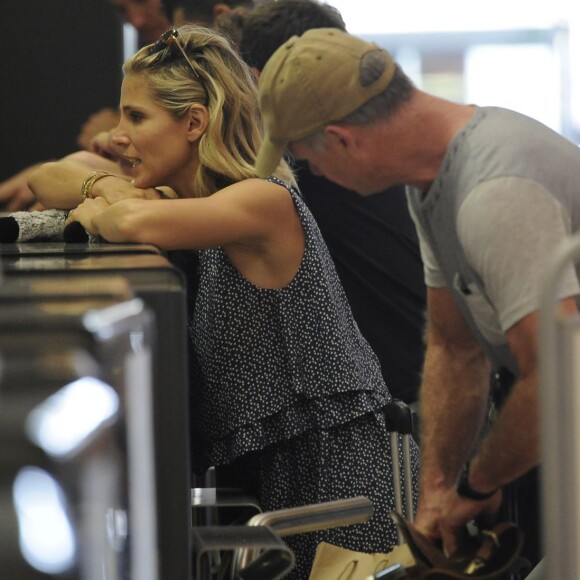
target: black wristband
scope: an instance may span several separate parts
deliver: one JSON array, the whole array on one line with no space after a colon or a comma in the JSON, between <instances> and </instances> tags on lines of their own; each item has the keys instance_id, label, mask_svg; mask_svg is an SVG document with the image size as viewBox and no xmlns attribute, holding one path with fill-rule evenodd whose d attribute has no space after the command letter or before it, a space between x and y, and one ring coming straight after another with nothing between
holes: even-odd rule
<instances>
[{"instance_id":1,"label":"black wristband","mask_svg":"<svg viewBox=\"0 0 580 580\"><path fill-rule=\"evenodd\" d=\"M468 479L469 473L469 461L464 464L464 465L457 483L456 491L460 496L477 501L483 501L488 499L495 495L499 489L498 488L489 492L479 492L470 487Z\"/></svg>"}]
</instances>

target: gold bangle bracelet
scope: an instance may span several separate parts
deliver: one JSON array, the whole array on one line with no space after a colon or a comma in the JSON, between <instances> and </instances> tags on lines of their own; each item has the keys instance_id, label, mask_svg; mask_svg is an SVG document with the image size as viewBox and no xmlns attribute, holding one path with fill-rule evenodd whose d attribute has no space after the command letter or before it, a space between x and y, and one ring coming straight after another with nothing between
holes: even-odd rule
<instances>
[{"instance_id":1,"label":"gold bangle bracelet","mask_svg":"<svg viewBox=\"0 0 580 580\"><path fill-rule=\"evenodd\" d=\"M81 187L81 193L83 200L89 198L93 198L92 191L94 184L99 180L112 174L106 171L102 170L96 170L89 173L84 180Z\"/></svg>"}]
</instances>

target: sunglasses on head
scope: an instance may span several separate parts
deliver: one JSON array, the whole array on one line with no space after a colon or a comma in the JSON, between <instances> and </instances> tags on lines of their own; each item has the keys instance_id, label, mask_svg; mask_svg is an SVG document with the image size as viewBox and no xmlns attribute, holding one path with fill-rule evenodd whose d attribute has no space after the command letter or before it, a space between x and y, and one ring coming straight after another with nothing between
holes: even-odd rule
<instances>
[{"instance_id":1,"label":"sunglasses on head","mask_svg":"<svg viewBox=\"0 0 580 580\"><path fill-rule=\"evenodd\" d=\"M189 65L194 74L203 87L204 84L200 75L194 66L192 62L186 53L179 39L179 32L174 28L172 28L163 33L157 42L150 47L150 54L154 54L172 45L176 45L183 56Z\"/></svg>"}]
</instances>

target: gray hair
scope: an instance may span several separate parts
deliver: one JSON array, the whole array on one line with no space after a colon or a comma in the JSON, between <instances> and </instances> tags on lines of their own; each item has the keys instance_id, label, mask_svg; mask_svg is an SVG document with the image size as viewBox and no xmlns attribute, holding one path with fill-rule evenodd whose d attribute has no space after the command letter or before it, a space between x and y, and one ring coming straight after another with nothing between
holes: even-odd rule
<instances>
[{"instance_id":1,"label":"gray hair","mask_svg":"<svg viewBox=\"0 0 580 580\"><path fill-rule=\"evenodd\" d=\"M409 100L416 89L409 77L404 73L399 65L395 63L395 71L392 79L386 89L346 116L329 124L344 125L348 124L360 126L369 125L381 119L387 118L395 114L403 104ZM379 51L369 53L362 63L360 70L360 80L363 85L371 83L382 73L386 62ZM323 151L325 147L325 139L324 128L315 133L299 140L299 143L314 151Z\"/></svg>"},{"instance_id":2,"label":"gray hair","mask_svg":"<svg viewBox=\"0 0 580 580\"><path fill-rule=\"evenodd\" d=\"M395 64L395 71L391 81L385 90L342 119L336 122L340 124L365 125L370 124L382 118L386 118L394 115L403 104L408 101L415 90L413 83L402 70L398 64ZM369 58L364 60L360 71L362 83L369 82L366 80L376 78L376 66L385 66L377 63L375 58ZM368 57L372 57L375 53L370 53Z\"/></svg>"}]
</instances>

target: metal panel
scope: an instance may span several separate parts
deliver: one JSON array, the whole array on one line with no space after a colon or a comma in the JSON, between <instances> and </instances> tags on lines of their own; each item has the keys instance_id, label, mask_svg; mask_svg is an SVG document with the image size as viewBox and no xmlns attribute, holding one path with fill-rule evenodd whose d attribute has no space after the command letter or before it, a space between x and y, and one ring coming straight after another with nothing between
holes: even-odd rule
<instances>
[{"instance_id":1,"label":"metal panel","mask_svg":"<svg viewBox=\"0 0 580 580\"><path fill-rule=\"evenodd\" d=\"M580 238L577 234L562 244L547 267L541 287L540 303L540 384L542 431L542 491L543 539L546 556L542 573L545 578L563 580L577 580L580 576L580 563L578 549L580 534L580 458L579 454L580 438L580 424L578 420L580 407L580 318L576 316L566 316L556 308L558 287L565 270L580 259Z\"/></svg>"},{"instance_id":2,"label":"metal panel","mask_svg":"<svg viewBox=\"0 0 580 580\"><path fill-rule=\"evenodd\" d=\"M22 244L0 244L0 252L6 281L44 279L48 276L65 284L79 277L121 276L126 279L133 294L142 299L155 316L155 328L153 348L153 394L157 500L159 507L158 531L159 555L162 579L189 578L191 574L191 508L190 499L191 481L188 414L189 404L188 394L187 349L185 285L182 273L176 268L152 246L116 244L61 244L26 243Z\"/></svg>"},{"instance_id":3,"label":"metal panel","mask_svg":"<svg viewBox=\"0 0 580 580\"><path fill-rule=\"evenodd\" d=\"M2 461L4 488L11 484L16 492L20 475L31 472L63 487L73 517L77 556L74 577L69 569L66 576L87 580L114 580L129 577L157 580L155 505L151 405L142 404L151 399L150 367L151 315L140 299L124 300L97 298L85 294L78 302L69 294L69 300L55 300L38 296L34 302L29 294L22 303L15 298L0 303L0 354L5 362L0 380ZM3 556L2 570L20 578L53 577L54 561L16 557L27 552L23 549ZM107 392L119 406L113 419L101 415L102 424L96 423L89 437L78 437L89 427L99 399L93 395ZM33 545L42 549L59 529L49 526ZM72 392L76 407L63 414L64 400L70 401ZM19 521L21 548L26 520ZM16 446L18 453L10 452Z\"/></svg>"}]
</instances>

